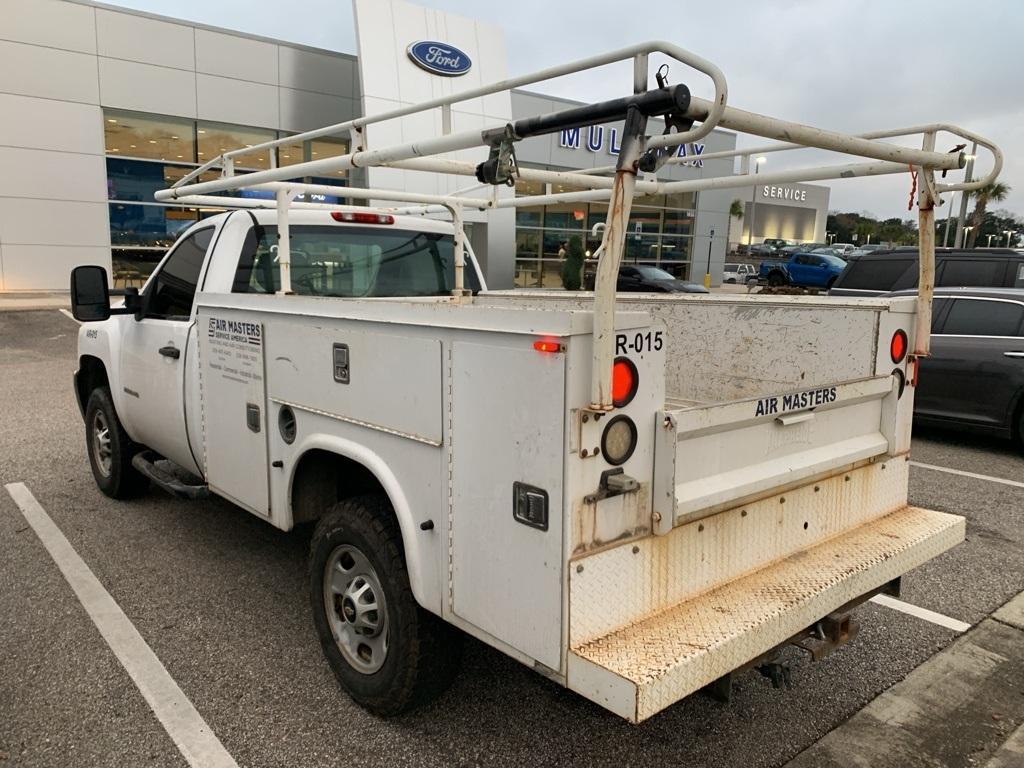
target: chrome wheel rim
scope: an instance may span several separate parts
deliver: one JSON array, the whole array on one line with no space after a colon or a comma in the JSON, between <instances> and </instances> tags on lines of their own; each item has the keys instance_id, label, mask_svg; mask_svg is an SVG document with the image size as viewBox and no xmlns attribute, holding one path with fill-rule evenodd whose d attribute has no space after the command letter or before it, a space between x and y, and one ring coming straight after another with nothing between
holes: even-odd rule
<instances>
[{"instance_id":1,"label":"chrome wheel rim","mask_svg":"<svg viewBox=\"0 0 1024 768\"><path fill-rule=\"evenodd\" d=\"M102 411L97 410L94 415L91 428L93 454L97 468L104 477L110 477L112 470L112 448L110 436L110 427L106 418Z\"/></svg>"},{"instance_id":2,"label":"chrome wheel rim","mask_svg":"<svg viewBox=\"0 0 1024 768\"><path fill-rule=\"evenodd\" d=\"M345 544L334 549L325 566L323 584L324 606L334 640L349 666L364 675L375 673L382 667L387 655L389 635L386 599L379 578L369 560L357 547Z\"/></svg>"}]
</instances>

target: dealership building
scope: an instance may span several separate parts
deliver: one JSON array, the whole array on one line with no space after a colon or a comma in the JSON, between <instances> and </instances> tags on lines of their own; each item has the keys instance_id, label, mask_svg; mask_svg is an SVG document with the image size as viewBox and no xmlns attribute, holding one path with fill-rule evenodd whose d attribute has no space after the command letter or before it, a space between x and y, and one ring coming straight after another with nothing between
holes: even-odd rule
<instances>
[{"instance_id":1,"label":"dealership building","mask_svg":"<svg viewBox=\"0 0 1024 768\"><path fill-rule=\"evenodd\" d=\"M498 27L393 0L354 0L359 57L79 0L7 0L0 36L0 188L0 291L66 290L70 268L88 263L105 265L118 285L140 285L178 234L190 224L218 211L161 204L153 194L221 153L494 82L509 76L504 36ZM667 195L637 200L630 220L626 259L661 266L674 274L699 281L708 268L716 283L731 242L746 241L749 222L753 243L768 237L823 241L829 189L810 185L790 185ZM491 286L560 286L558 253L561 244L578 235L588 251L597 247L589 231L607 215L606 202L556 204L467 214L467 231ZM611 124L524 140L515 148L520 166L553 170L579 170L615 164L622 124ZM498 125L510 119L557 111L577 103L525 90L457 103L451 113L452 130ZM339 187L336 195L318 196L319 202L344 202L346 186L375 186L417 192L449 192L468 186L472 179L372 167L356 172L339 171L305 180ZM734 174L733 158L703 160L701 155L736 148L736 134L718 129L681 151L681 163L665 167L658 178L677 180ZM282 144L272 160L265 151L236 156L235 169L242 172L346 154L348 135ZM406 50L419 40L442 41L464 51L473 64L461 77L444 76L419 65ZM369 126L368 146L379 147L440 134L442 122L421 115ZM572 191L564 185L522 181L504 195ZM745 204L742 220L728 216L735 199ZM482 149L456 153L460 159L484 159Z\"/></svg>"}]
</instances>

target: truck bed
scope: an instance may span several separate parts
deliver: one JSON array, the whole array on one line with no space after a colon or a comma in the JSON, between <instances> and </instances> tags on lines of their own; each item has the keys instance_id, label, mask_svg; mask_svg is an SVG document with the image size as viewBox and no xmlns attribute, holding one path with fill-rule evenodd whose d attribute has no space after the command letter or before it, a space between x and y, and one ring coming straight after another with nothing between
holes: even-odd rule
<instances>
[{"instance_id":1,"label":"truck bed","mask_svg":"<svg viewBox=\"0 0 1024 768\"><path fill-rule=\"evenodd\" d=\"M874 376L878 315L891 309L912 313L913 299L839 299L824 297L783 296L620 294L616 306L619 311L644 311L665 322L668 335L668 351L666 367L666 393L671 402L720 403ZM475 303L499 307L534 307L592 309L592 293L559 291L491 291L478 296Z\"/></svg>"}]
</instances>

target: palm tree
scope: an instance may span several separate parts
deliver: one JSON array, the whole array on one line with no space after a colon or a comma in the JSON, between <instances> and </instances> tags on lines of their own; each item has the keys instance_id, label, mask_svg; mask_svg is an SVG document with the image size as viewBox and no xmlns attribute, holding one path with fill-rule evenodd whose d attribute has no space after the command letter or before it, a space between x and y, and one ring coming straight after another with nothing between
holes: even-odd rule
<instances>
[{"instance_id":1,"label":"palm tree","mask_svg":"<svg viewBox=\"0 0 1024 768\"><path fill-rule=\"evenodd\" d=\"M1001 202L1006 198L1011 190L1009 185L999 182L993 182L981 188L973 193L975 200L975 206L971 216L971 229L968 233L968 237L965 247L973 248L986 212L988 202Z\"/></svg>"},{"instance_id":2,"label":"palm tree","mask_svg":"<svg viewBox=\"0 0 1024 768\"><path fill-rule=\"evenodd\" d=\"M730 206L729 213L730 217L742 220L744 214L744 204L738 199L734 199Z\"/></svg>"}]
</instances>

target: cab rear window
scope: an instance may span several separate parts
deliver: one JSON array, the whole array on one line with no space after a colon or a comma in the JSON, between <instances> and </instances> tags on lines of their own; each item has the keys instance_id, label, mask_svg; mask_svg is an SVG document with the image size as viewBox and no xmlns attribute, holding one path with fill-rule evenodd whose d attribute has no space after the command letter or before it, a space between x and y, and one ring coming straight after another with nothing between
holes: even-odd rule
<instances>
[{"instance_id":1,"label":"cab rear window","mask_svg":"<svg viewBox=\"0 0 1024 768\"><path fill-rule=\"evenodd\" d=\"M839 280L836 287L864 290L885 291L893 290L899 280L910 268L915 267L915 259L896 257L868 259L863 258L851 260Z\"/></svg>"},{"instance_id":2,"label":"cab rear window","mask_svg":"<svg viewBox=\"0 0 1024 768\"><path fill-rule=\"evenodd\" d=\"M452 235L375 227L297 226L290 227L291 286L294 294L353 298L437 296L449 294L454 289L454 251ZM259 226L249 229L238 263L232 290L236 293L273 293L280 289L280 270L278 262L276 226ZM479 281L467 254L465 286L475 292L480 289Z\"/></svg>"}]
</instances>

